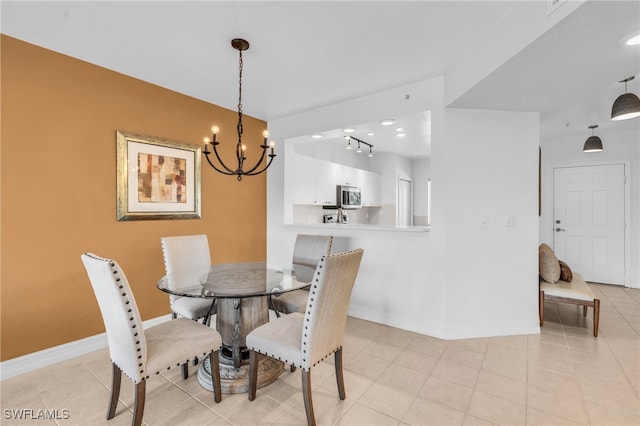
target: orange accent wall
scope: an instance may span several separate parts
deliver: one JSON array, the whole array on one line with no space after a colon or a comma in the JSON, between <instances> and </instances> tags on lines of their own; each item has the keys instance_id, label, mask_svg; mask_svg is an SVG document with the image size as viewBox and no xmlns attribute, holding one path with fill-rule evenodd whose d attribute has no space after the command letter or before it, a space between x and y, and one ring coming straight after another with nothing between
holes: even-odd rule
<instances>
[{"instance_id":1,"label":"orange accent wall","mask_svg":"<svg viewBox=\"0 0 640 426\"><path fill-rule=\"evenodd\" d=\"M235 158L237 113L85 62L2 35L1 40L1 270L1 359L6 360L101 333L104 329L98 306L79 256L85 251L118 260L128 277L144 320L169 313L168 296L155 288L156 281L164 274L160 236L206 233L210 243L213 263L266 259L266 178L264 174L237 181L235 177L219 175L202 161L202 219L116 222L116 129L196 144L200 143L213 124L218 124L225 158ZM244 115L244 141L248 146L248 157L257 152L266 122ZM236 84L232 74L227 82L211 81L211 84Z\"/></svg>"}]
</instances>

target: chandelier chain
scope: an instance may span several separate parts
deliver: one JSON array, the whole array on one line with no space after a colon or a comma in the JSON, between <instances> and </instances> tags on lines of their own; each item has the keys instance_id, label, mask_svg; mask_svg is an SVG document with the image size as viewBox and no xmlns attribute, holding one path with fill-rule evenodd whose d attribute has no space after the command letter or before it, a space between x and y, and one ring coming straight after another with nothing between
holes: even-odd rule
<instances>
[{"instance_id":1,"label":"chandelier chain","mask_svg":"<svg viewBox=\"0 0 640 426\"><path fill-rule=\"evenodd\" d=\"M239 87L238 110L238 123L237 127L238 137L239 143L241 140L241 136L243 132L243 126L242 119L243 115L242 108L242 78L243 66L242 49L239 52Z\"/></svg>"}]
</instances>

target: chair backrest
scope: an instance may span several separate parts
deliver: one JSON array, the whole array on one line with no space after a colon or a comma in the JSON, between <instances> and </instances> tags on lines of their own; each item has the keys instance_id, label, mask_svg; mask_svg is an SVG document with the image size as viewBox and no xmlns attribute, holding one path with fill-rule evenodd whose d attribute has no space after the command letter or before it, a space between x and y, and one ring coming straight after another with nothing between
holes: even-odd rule
<instances>
[{"instance_id":1,"label":"chair backrest","mask_svg":"<svg viewBox=\"0 0 640 426\"><path fill-rule=\"evenodd\" d=\"M181 273L181 277L185 278L185 273L188 273L189 278L197 283L199 277L207 273L211 265L211 261L210 250L207 236L204 234L197 235L162 237L161 242L162 249L166 273L171 274ZM171 280L168 280L168 285L171 286Z\"/></svg>"},{"instance_id":2,"label":"chair backrest","mask_svg":"<svg viewBox=\"0 0 640 426\"><path fill-rule=\"evenodd\" d=\"M139 383L144 377L147 358L147 347L139 311L133 294L125 274L114 260L102 258L94 254L84 253L81 257L95 294L102 316L106 331L111 360L135 383Z\"/></svg>"},{"instance_id":3,"label":"chair backrest","mask_svg":"<svg viewBox=\"0 0 640 426\"><path fill-rule=\"evenodd\" d=\"M304 316L304 325L301 348L303 355L302 368L308 369L316 364L342 346L344 338L348 308L352 291L362 258L363 252L362 248L347 252L323 257L318 265L311 285L310 292Z\"/></svg>"},{"instance_id":4,"label":"chair backrest","mask_svg":"<svg viewBox=\"0 0 640 426\"><path fill-rule=\"evenodd\" d=\"M295 242L292 263L298 281L305 282L310 282L313 277L313 273L322 257L330 254L333 238L333 236L321 235L298 234ZM298 265L303 267L296 268Z\"/></svg>"}]
</instances>

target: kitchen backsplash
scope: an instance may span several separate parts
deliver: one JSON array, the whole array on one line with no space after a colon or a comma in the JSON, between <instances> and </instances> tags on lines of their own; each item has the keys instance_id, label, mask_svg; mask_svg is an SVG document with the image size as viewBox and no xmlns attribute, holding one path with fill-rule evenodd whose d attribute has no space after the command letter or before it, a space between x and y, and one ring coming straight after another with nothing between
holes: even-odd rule
<instances>
[{"instance_id":1,"label":"kitchen backsplash","mask_svg":"<svg viewBox=\"0 0 640 426\"><path fill-rule=\"evenodd\" d=\"M387 226L395 226L395 205L386 205L379 207L363 207L359 209L348 210L344 210L348 217L348 223L353 224L367 224ZM324 209L320 206L300 205L293 205L293 222L296 224L323 224L323 214L336 213L338 210Z\"/></svg>"}]
</instances>

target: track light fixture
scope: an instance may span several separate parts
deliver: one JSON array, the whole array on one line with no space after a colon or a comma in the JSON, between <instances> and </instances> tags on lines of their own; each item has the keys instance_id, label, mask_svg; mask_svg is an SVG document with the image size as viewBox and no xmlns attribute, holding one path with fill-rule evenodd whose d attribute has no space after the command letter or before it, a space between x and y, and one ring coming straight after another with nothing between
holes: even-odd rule
<instances>
[{"instance_id":1,"label":"track light fixture","mask_svg":"<svg viewBox=\"0 0 640 426\"><path fill-rule=\"evenodd\" d=\"M373 145L360 139L356 138L352 136L345 136L345 139L347 139L347 144L346 149L352 149L351 146L351 140L353 140L358 143L357 144L357 148L356 152L360 153L362 152L361 145L361 144L365 145L369 147L369 151L368 156L371 157L373 156Z\"/></svg>"}]
</instances>

